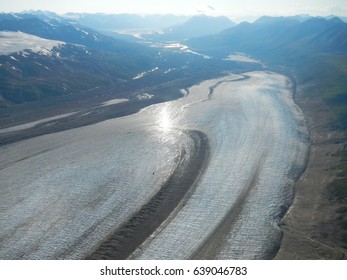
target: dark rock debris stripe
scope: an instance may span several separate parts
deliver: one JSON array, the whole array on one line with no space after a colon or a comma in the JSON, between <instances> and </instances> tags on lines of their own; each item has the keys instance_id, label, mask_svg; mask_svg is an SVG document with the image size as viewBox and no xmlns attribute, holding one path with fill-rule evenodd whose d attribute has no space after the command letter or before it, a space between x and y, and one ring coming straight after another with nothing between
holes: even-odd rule
<instances>
[{"instance_id":1,"label":"dark rock debris stripe","mask_svg":"<svg viewBox=\"0 0 347 280\"><path fill-rule=\"evenodd\" d=\"M184 131L193 141L193 149L189 152L182 150L176 169L153 197L145 204L128 220L119 227L90 254L85 259L119 260L126 259L155 231L170 215L183 200L193 193L191 188L195 188L198 181L204 171L209 155L209 145L207 136L202 132L194 130Z\"/></svg>"}]
</instances>

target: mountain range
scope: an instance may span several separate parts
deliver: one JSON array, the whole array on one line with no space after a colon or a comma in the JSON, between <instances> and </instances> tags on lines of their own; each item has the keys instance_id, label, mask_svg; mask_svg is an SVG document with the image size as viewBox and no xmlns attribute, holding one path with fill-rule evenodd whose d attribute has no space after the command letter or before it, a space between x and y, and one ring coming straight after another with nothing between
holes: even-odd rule
<instances>
[{"instance_id":1,"label":"mountain range","mask_svg":"<svg viewBox=\"0 0 347 280\"><path fill-rule=\"evenodd\" d=\"M143 17L132 15L76 14L59 16L52 12L30 12L15 14L0 14L0 32L12 32L14 41L6 46L4 38L0 44L7 52L0 54L0 106L5 107L55 96L78 95L84 96L85 92L92 92L97 95L106 92L120 92L162 82L172 82L180 78L194 77L198 79L207 78L227 70L237 71L246 66L224 60L233 52L245 53L268 65L278 65L286 67L298 77L298 81L310 81L319 78L322 88L328 90L333 82L335 91L327 100L332 100L341 94L346 85L347 23L336 17L323 18L306 16L274 17L264 16L252 23L246 22L235 24L230 19L223 17L196 16L192 17L160 16ZM147 27L154 28L156 20L162 22L156 26L163 29L161 33L144 35L132 41L124 40L120 37L108 36L92 28L93 23L98 29L129 28ZM37 42L40 38L55 42L51 47L42 46L42 51L31 48L13 49L13 53L7 53L11 48L20 42L25 34L34 36L27 40ZM340 109L339 113L343 120L346 114Z\"/></svg>"},{"instance_id":2,"label":"mountain range","mask_svg":"<svg viewBox=\"0 0 347 280\"><path fill-rule=\"evenodd\" d=\"M190 17L186 16L181 16L166 14L168 15L147 15L143 16L134 14L107 14L99 13L95 14L81 13L68 13L64 15L65 18L73 20L84 26L92 28L97 30L106 31L126 29L143 29L162 30L166 28L186 22Z\"/></svg>"},{"instance_id":3,"label":"mountain range","mask_svg":"<svg viewBox=\"0 0 347 280\"><path fill-rule=\"evenodd\" d=\"M303 18L299 16L289 17L267 17L263 16L253 23L243 22L232 28L227 29L220 33L204 37L190 39L187 44L197 50L216 55L221 56L227 55L231 52L245 52L263 59L273 59L284 60L290 55L302 55L314 52L347 52L347 24L338 18L334 17L329 19L315 17Z\"/></svg>"},{"instance_id":4,"label":"mountain range","mask_svg":"<svg viewBox=\"0 0 347 280\"><path fill-rule=\"evenodd\" d=\"M0 55L0 82L1 86L0 99L0 106L5 106L22 103L28 101L32 101L51 96L75 94L98 87L107 88L122 88L125 82L130 80L138 73L152 67L154 50L146 46L119 40L107 36L97 31L80 26L77 22L61 18L46 16L37 17L31 14L0 14L0 28L3 37L8 32L12 32L13 38L6 46L8 52L22 41L23 35L31 34L25 38L37 42L37 38L41 38L63 42L45 51L33 51L24 44L22 49L14 49L11 55ZM3 39L2 49L5 40Z\"/></svg>"},{"instance_id":5,"label":"mountain range","mask_svg":"<svg viewBox=\"0 0 347 280\"><path fill-rule=\"evenodd\" d=\"M70 16L63 17L47 12L27 12L15 14L0 14L0 107L4 108L19 104L41 100L53 97L68 96L77 96L80 100L107 94L114 97L128 98L125 92L144 91L147 86L173 81L179 79L195 81L200 80L224 71L225 67L229 69L235 66L232 62L220 61L209 59L178 44L157 44L153 41L149 43L142 40L124 40L110 36L91 28L83 26ZM221 19L202 18L207 22L220 21Z\"/></svg>"}]
</instances>

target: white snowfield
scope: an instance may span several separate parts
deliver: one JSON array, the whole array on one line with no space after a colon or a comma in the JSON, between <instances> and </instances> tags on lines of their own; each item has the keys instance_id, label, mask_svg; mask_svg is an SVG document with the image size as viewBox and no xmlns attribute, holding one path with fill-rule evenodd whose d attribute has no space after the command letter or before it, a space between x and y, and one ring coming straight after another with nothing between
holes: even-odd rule
<instances>
[{"instance_id":1,"label":"white snowfield","mask_svg":"<svg viewBox=\"0 0 347 280\"><path fill-rule=\"evenodd\" d=\"M30 50L33 52L42 54L46 55L50 55L53 48L61 45L65 44L65 42L53 40L44 39L40 37L20 32L0 31L0 55L7 55L26 50Z\"/></svg>"},{"instance_id":2,"label":"white snowfield","mask_svg":"<svg viewBox=\"0 0 347 280\"><path fill-rule=\"evenodd\" d=\"M225 258L253 259L267 258L281 235L275 225L283 206L290 203L294 178L303 170L308 148L307 132L303 115L294 103L288 79L280 75L267 72L247 72L248 79L237 75L206 81L189 89L187 96L178 100L148 107L137 114L63 132L47 135L0 147L0 259L77 259L85 257L120 224L125 221L153 196L175 168L175 160L183 149L187 151L192 148L192 141L182 130L191 129L203 131L209 137L210 155L206 170L188 201L165 222L158 229L131 257L145 259Z\"/></svg>"}]
</instances>

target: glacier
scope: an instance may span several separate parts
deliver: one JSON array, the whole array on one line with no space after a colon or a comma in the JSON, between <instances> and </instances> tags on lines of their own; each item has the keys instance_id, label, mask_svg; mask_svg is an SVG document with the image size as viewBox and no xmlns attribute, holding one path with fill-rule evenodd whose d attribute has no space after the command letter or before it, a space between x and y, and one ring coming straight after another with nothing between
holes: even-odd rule
<instances>
[{"instance_id":1,"label":"glacier","mask_svg":"<svg viewBox=\"0 0 347 280\"><path fill-rule=\"evenodd\" d=\"M97 124L42 136L0 147L0 259L81 259L87 256L156 194L161 186L176 168L181 150L190 152L193 148L192 139L184 132L192 130L200 131L206 135L209 141L209 156L204 171L192 192L148 238L128 257L132 259L259 259L270 258L281 238L277 224L293 197L293 185L305 167L308 150L308 134L304 116L293 100L291 84L287 77L272 72L261 71L246 73L242 75L230 74L224 77L205 81L185 90L185 96L177 100L150 106L133 115L105 121Z\"/></svg>"}]
</instances>

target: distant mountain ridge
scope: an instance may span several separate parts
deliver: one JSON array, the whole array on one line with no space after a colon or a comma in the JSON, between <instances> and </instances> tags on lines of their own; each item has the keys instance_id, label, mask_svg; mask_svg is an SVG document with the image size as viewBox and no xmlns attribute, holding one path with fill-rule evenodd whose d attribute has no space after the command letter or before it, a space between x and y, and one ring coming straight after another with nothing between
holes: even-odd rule
<instances>
[{"instance_id":1,"label":"distant mountain ridge","mask_svg":"<svg viewBox=\"0 0 347 280\"><path fill-rule=\"evenodd\" d=\"M228 28L235 26L236 24L226 17L222 16L218 17L210 17L203 15L198 16L194 16L184 23L170 28L164 31L167 36L172 36L173 38L177 38L181 40L186 39L193 37L198 37L210 34L218 33Z\"/></svg>"},{"instance_id":2,"label":"distant mountain ridge","mask_svg":"<svg viewBox=\"0 0 347 280\"><path fill-rule=\"evenodd\" d=\"M164 41L181 41L189 38L207 35L214 34L231 27L236 24L228 18L223 16L215 17L203 15L189 16L165 15L153 15L141 16L133 14L91 14L69 13L63 16L64 17L75 21L82 25L111 34L110 32L124 32L133 30L142 31L143 37L148 39Z\"/></svg>"},{"instance_id":3,"label":"distant mountain ridge","mask_svg":"<svg viewBox=\"0 0 347 280\"><path fill-rule=\"evenodd\" d=\"M290 54L305 54L305 52L320 51L336 51L347 52L347 24L338 18L334 17L329 19L319 18L311 18L305 19L298 17L262 17L253 23L243 22L218 34L199 38L190 39L187 44L192 47L200 51L204 51L218 55L227 55L231 52L245 52L257 56L272 58Z\"/></svg>"},{"instance_id":4,"label":"distant mountain ridge","mask_svg":"<svg viewBox=\"0 0 347 280\"><path fill-rule=\"evenodd\" d=\"M231 27L235 26L236 24L226 17L222 16L216 17L212 17L204 15L197 16L193 16L187 21L181 24L173 26L164 30L159 34L153 34L144 36L153 40L170 41L182 41L191 38L204 36L213 34L218 33L222 31Z\"/></svg>"},{"instance_id":5,"label":"distant mountain ridge","mask_svg":"<svg viewBox=\"0 0 347 280\"><path fill-rule=\"evenodd\" d=\"M106 14L98 13L94 14L88 13L68 13L64 15L64 19L65 18L73 20L84 26L93 28L94 29L104 30L129 29L144 29L148 28L155 29L164 29L169 27L175 25L182 23L188 20L190 18L187 16L181 16L166 14L168 15L150 15L142 16L134 14Z\"/></svg>"},{"instance_id":6,"label":"distant mountain ridge","mask_svg":"<svg viewBox=\"0 0 347 280\"><path fill-rule=\"evenodd\" d=\"M92 29L81 26L75 21L69 20L59 17L47 17L41 14L40 18L34 15L28 14L8 15L0 15L0 30L9 31L19 31L48 39L65 41L69 43L80 44L93 48L102 49L127 53L128 52L143 50L144 47L133 43L130 43L115 39L105 35Z\"/></svg>"}]
</instances>

